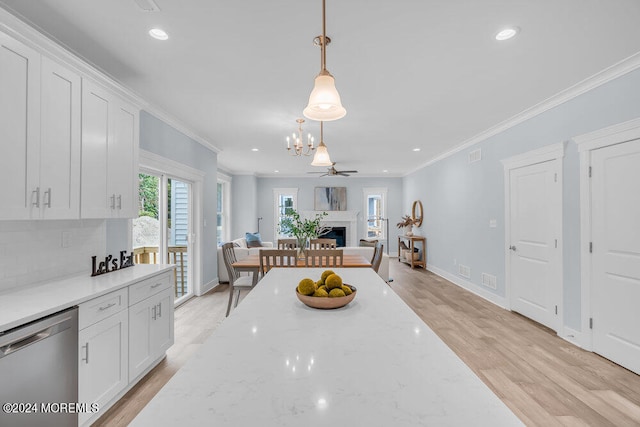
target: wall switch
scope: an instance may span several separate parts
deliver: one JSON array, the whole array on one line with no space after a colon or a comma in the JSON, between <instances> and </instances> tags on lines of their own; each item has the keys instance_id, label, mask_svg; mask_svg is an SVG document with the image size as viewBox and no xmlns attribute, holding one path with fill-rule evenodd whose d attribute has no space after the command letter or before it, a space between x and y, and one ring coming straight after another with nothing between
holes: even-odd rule
<instances>
[{"instance_id":1,"label":"wall switch","mask_svg":"<svg viewBox=\"0 0 640 427\"><path fill-rule=\"evenodd\" d=\"M63 231L62 234L61 243L61 247L64 248L68 248L71 244L71 232L67 231Z\"/></svg>"},{"instance_id":2,"label":"wall switch","mask_svg":"<svg viewBox=\"0 0 640 427\"><path fill-rule=\"evenodd\" d=\"M495 219L490 219L489 223L489 227L492 228L496 228L497 226L497 220Z\"/></svg>"}]
</instances>

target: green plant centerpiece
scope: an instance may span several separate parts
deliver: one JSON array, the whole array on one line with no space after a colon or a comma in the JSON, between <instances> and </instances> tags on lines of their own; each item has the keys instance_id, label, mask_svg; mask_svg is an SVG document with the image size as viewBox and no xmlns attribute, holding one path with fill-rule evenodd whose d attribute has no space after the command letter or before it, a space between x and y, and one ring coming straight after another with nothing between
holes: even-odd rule
<instances>
[{"instance_id":1,"label":"green plant centerpiece","mask_svg":"<svg viewBox=\"0 0 640 427\"><path fill-rule=\"evenodd\" d=\"M303 218L300 213L293 209L287 207L285 215L281 220L279 224L279 233L294 237L297 241L298 255L300 258L304 256L304 252L308 245L309 240L316 238L328 232L331 227L321 225L321 220L329 214L326 212L316 213L313 219L307 218Z\"/></svg>"}]
</instances>

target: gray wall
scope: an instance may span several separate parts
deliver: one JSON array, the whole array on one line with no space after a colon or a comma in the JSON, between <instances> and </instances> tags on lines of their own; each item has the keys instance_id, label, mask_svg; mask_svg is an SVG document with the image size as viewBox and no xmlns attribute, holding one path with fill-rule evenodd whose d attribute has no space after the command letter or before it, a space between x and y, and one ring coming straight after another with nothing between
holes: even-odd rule
<instances>
[{"instance_id":1,"label":"gray wall","mask_svg":"<svg viewBox=\"0 0 640 427\"><path fill-rule=\"evenodd\" d=\"M257 227L258 210L257 177L253 175L235 175L232 177L231 190L231 211L233 216L231 219L231 233L230 238L233 239L244 237L246 232L257 232ZM264 224L262 221L260 225L262 232Z\"/></svg>"},{"instance_id":2,"label":"gray wall","mask_svg":"<svg viewBox=\"0 0 640 427\"><path fill-rule=\"evenodd\" d=\"M498 278L497 291L486 290L505 297L504 192L503 167L500 160L548 145L570 140L574 136L640 117L640 70L636 70L592 90L469 148L419 170L404 178L403 209L409 209L413 200L419 199L423 202L425 219L421 231L428 239L428 264L457 276L455 261L470 266L472 271L471 282L481 287L481 272L495 274ZM581 307L580 272L579 160L576 145L569 141L563 162L564 181L563 186L563 284L564 324L580 332ZM482 148L482 162L468 164L468 152L478 148ZM489 219L497 219L497 228L489 228Z\"/></svg>"},{"instance_id":3,"label":"gray wall","mask_svg":"<svg viewBox=\"0 0 640 427\"><path fill-rule=\"evenodd\" d=\"M397 252L397 242L396 237L399 233L396 224L404 214L410 214L410 205L408 209L402 208L402 178L365 178L354 176L350 177L297 178L258 178L258 216L263 217L260 230L264 241L274 241L274 213L273 188L298 188L298 210L314 210L314 187L347 187L347 210L359 211L358 220L358 228L357 235L359 239L364 237L363 211L364 203L363 188L372 187L384 187L388 188L387 199L387 215L390 219L389 224L389 233L391 237L390 255Z\"/></svg>"},{"instance_id":4,"label":"gray wall","mask_svg":"<svg viewBox=\"0 0 640 427\"><path fill-rule=\"evenodd\" d=\"M218 275L216 244L216 224L217 216L216 212L217 174L217 155L213 152L147 112L141 110L140 117L140 148L199 170L205 173L203 187L203 219L207 225L203 227L203 236L200 236L202 247L201 259L203 264L203 285L216 280Z\"/></svg>"}]
</instances>

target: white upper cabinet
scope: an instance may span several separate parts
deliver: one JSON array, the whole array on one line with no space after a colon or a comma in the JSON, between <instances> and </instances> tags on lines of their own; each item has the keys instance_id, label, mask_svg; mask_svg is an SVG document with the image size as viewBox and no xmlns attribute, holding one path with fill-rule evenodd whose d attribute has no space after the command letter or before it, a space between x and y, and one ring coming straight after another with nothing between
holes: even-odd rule
<instances>
[{"instance_id":1,"label":"white upper cabinet","mask_svg":"<svg viewBox=\"0 0 640 427\"><path fill-rule=\"evenodd\" d=\"M80 160L81 80L79 76L43 56L42 60L41 101L41 122L39 160L40 169L39 186L41 195L40 210L40 217L47 219L78 219L80 212ZM32 219L39 216L32 214Z\"/></svg>"},{"instance_id":2,"label":"white upper cabinet","mask_svg":"<svg viewBox=\"0 0 640 427\"><path fill-rule=\"evenodd\" d=\"M0 32L0 145L1 149L0 162L0 198L2 205L0 212L0 219L27 219L31 217L32 208L38 212L41 205L41 194L38 181L39 162L40 90L40 54L8 36Z\"/></svg>"},{"instance_id":3,"label":"white upper cabinet","mask_svg":"<svg viewBox=\"0 0 640 427\"><path fill-rule=\"evenodd\" d=\"M138 189L137 170L138 136L138 111L107 90L87 80L83 80L82 93L82 160L81 183L81 218L131 218L137 216L137 193Z\"/></svg>"}]
</instances>

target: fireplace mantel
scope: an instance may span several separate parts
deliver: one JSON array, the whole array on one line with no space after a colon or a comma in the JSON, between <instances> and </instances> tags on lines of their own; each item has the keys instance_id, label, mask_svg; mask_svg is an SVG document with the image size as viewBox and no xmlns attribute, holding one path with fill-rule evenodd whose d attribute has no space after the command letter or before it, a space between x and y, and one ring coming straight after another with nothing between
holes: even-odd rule
<instances>
[{"instance_id":1,"label":"fireplace mantel","mask_svg":"<svg viewBox=\"0 0 640 427\"><path fill-rule=\"evenodd\" d=\"M311 219L315 218L316 214L320 214L323 212L329 214L322 219L321 224L325 226L335 227L339 227L343 226L347 228L346 235L346 246L358 246L357 231L357 224L359 211L304 211L300 211L303 218Z\"/></svg>"}]
</instances>

